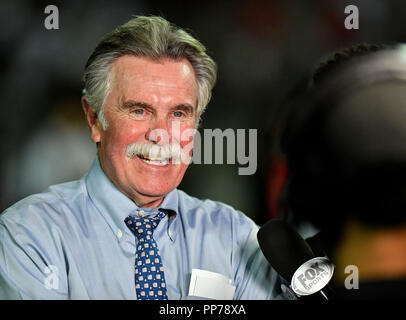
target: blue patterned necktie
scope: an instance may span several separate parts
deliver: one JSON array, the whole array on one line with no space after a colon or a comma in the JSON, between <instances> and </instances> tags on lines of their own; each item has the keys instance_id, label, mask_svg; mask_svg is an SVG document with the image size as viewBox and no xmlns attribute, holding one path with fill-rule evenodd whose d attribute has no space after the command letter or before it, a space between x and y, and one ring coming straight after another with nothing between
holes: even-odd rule
<instances>
[{"instance_id":1,"label":"blue patterned necktie","mask_svg":"<svg viewBox=\"0 0 406 320\"><path fill-rule=\"evenodd\" d=\"M166 211L160 211L157 215L151 218L144 218L132 216L128 216L125 220L125 222L128 227L135 235L138 239L137 248L135 258L135 282L137 297L138 300L168 300L163 266L157 245L153 237L153 231L159 223L162 218L166 215Z\"/></svg>"}]
</instances>

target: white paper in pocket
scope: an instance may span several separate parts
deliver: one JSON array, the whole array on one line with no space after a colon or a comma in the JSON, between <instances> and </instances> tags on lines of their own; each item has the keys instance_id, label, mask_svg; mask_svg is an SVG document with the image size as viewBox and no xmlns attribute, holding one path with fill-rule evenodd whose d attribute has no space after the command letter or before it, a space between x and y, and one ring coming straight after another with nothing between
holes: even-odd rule
<instances>
[{"instance_id":1,"label":"white paper in pocket","mask_svg":"<svg viewBox=\"0 0 406 320\"><path fill-rule=\"evenodd\" d=\"M220 300L231 300L233 299L236 287L232 285L232 281L223 275L217 273L199 269L192 269L192 271L189 288L189 296L193 296L211 299Z\"/></svg>"}]
</instances>

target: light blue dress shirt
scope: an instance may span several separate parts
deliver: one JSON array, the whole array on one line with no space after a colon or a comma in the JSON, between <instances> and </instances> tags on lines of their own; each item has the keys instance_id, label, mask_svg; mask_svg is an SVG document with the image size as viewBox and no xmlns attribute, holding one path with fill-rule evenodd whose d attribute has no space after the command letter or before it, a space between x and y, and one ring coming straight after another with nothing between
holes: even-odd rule
<instances>
[{"instance_id":1,"label":"light blue dress shirt","mask_svg":"<svg viewBox=\"0 0 406 320\"><path fill-rule=\"evenodd\" d=\"M0 215L0 299L136 299L134 276L134 265L137 239L123 221L128 215L145 216L156 214L159 208L170 210L170 214L161 221L154 232L163 263L169 299L188 299L190 275L193 268L215 272L228 277L236 288L234 299L271 299L277 296L277 275L271 268L258 247L256 236L258 226L244 214L220 202L196 199L177 189L170 192L157 209L139 208L114 185L103 172L97 157L89 173L80 180L52 186L42 193L30 196L16 203Z\"/></svg>"}]
</instances>

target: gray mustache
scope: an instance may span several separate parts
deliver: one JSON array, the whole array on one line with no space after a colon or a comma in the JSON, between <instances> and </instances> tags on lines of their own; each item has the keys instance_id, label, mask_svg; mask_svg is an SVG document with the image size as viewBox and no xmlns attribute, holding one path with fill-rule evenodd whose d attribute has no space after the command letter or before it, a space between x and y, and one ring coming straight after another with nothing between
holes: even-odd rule
<instances>
[{"instance_id":1,"label":"gray mustache","mask_svg":"<svg viewBox=\"0 0 406 320\"><path fill-rule=\"evenodd\" d=\"M173 163L179 163L182 158L183 151L181 147L178 143L174 143L162 145L155 144L151 142L145 143L134 143L129 145L126 149L126 156L130 159L135 158L133 157L138 156L152 160L158 160L163 161L167 160L171 158Z\"/></svg>"}]
</instances>

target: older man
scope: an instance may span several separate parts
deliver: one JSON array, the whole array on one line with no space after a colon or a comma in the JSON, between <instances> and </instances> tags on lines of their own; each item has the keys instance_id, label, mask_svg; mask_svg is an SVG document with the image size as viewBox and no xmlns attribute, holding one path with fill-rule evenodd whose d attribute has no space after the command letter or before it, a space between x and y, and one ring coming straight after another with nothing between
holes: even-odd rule
<instances>
[{"instance_id":1,"label":"older man","mask_svg":"<svg viewBox=\"0 0 406 320\"><path fill-rule=\"evenodd\" d=\"M206 53L203 45L187 33L159 17L137 17L113 31L100 42L87 62L84 74L85 87L82 104L91 132L91 139L98 145L98 154L89 173L80 180L52 186L45 192L27 197L6 210L0 217L0 299L186 299L190 296L207 298L232 299L268 299L274 297L276 276L267 263L259 249L256 238L257 226L245 215L224 204L208 200L201 201L177 189L188 166L186 146L192 144L194 129L209 100L216 77L216 64Z\"/></svg>"}]
</instances>

